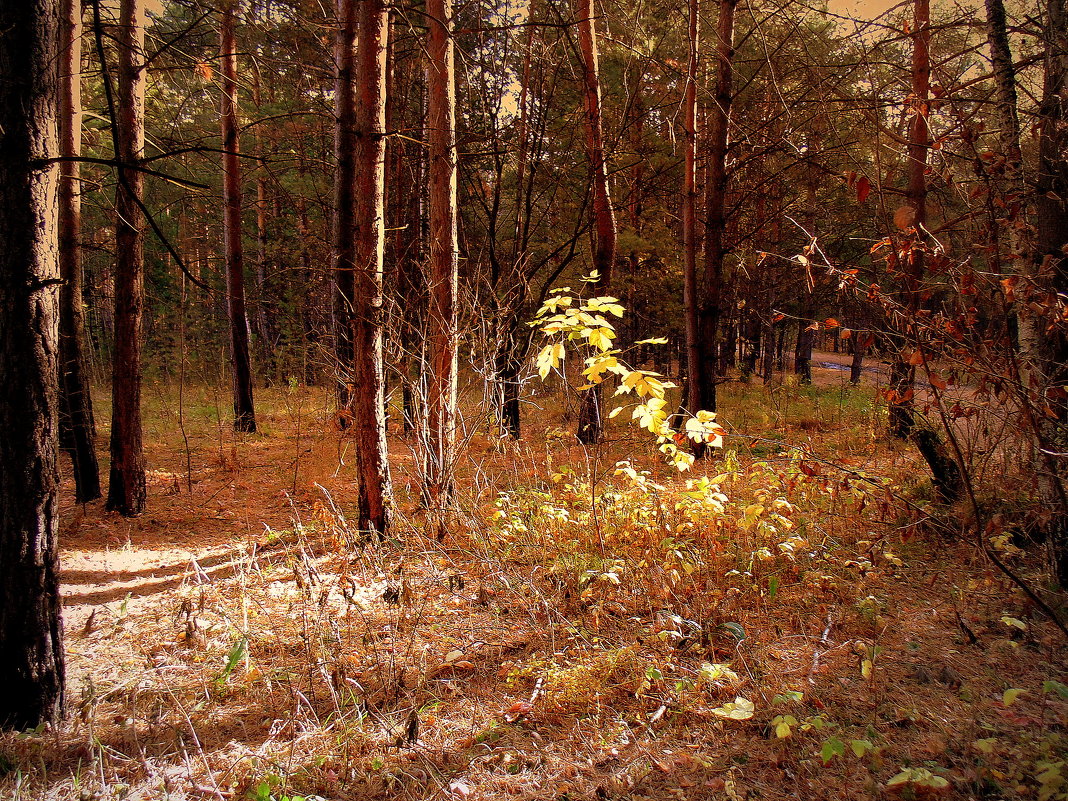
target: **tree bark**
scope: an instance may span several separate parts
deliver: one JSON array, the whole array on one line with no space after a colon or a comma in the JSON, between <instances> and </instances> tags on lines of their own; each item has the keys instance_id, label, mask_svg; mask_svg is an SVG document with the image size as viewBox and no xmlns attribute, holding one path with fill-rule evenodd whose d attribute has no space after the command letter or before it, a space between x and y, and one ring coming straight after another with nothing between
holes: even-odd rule
<instances>
[{"instance_id":1,"label":"tree bark","mask_svg":"<svg viewBox=\"0 0 1068 801\"><path fill-rule=\"evenodd\" d=\"M930 0L914 0L912 40L912 114L907 147L907 165L908 183L906 191L907 204L911 211L911 220L906 225L907 249L906 262L902 267L904 285L900 296L903 319L900 343L890 370L889 385L892 394L889 409L888 433L892 438L905 439L911 433L914 422L914 407L913 400L915 369L907 357L913 346L918 344L917 316L920 309L920 286L925 266L924 249L927 215L927 187L925 173L930 145L929 107L930 87Z\"/></svg>"},{"instance_id":2,"label":"tree bark","mask_svg":"<svg viewBox=\"0 0 1068 801\"><path fill-rule=\"evenodd\" d=\"M725 243L726 223L725 207L728 178L726 166L730 117L733 94L734 23L737 0L720 0L715 49L716 61L714 101L709 110L709 140L708 144L705 221L705 256L698 316L700 353L691 365L691 381L696 387L700 401L698 408L710 411L716 411L717 357L718 330L720 325L723 263L727 250Z\"/></svg>"},{"instance_id":3,"label":"tree bark","mask_svg":"<svg viewBox=\"0 0 1068 801\"><path fill-rule=\"evenodd\" d=\"M60 291L60 436L62 448L70 454L74 471L76 501L84 504L102 496L95 444L96 434L85 345L83 282L80 237L80 165L75 161L81 154L82 111L80 86L81 64L82 8L80 0L60 0L60 36L59 155L71 159L60 166L59 201L59 261L63 284Z\"/></svg>"},{"instance_id":4,"label":"tree bark","mask_svg":"<svg viewBox=\"0 0 1068 801\"><path fill-rule=\"evenodd\" d=\"M143 219L140 203L143 196L143 173L129 167L140 163L144 148L144 29L145 13L143 0L121 0L116 38L118 47L118 89L116 101L116 130L118 186L116 192L116 229L114 343L112 387L113 394L110 473L107 508L127 517L143 513L146 503L146 484L141 407L142 375L142 325L144 304Z\"/></svg>"},{"instance_id":5,"label":"tree bark","mask_svg":"<svg viewBox=\"0 0 1068 801\"><path fill-rule=\"evenodd\" d=\"M333 315L334 350L337 374L338 422L343 429L350 425L353 381L350 371L355 359L352 337L353 298L355 274L355 233L354 229L356 128L355 109L355 53L357 30L357 0L337 0L338 29L335 46L336 73L335 80L335 162L333 241L334 258Z\"/></svg>"},{"instance_id":6,"label":"tree bark","mask_svg":"<svg viewBox=\"0 0 1068 801\"><path fill-rule=\"evenodd\" d=\"M1068 292L1068 11L1065 0L1047 0L1045 74L1039 126L1039 157L1035 199L1036 208L1034 254L1037 275L1060 297ZM1063 451L1068 441L1064 434L1064 419L1068 413L1062 394L1068 382L1068 339L1062 326L1053 324L1038 351L1041 358L1040 369L1044 374L1047 397L1041 400L1050 403L1061 424L1055 427L1044 421L1037 424L1053 431L1039 436L1053 447L1044 450ZM1068 509L1062 471L1055 458L1046 454L1043 475L1043 501L1052 504L1053 513L1048 529L1053 556L1054 574L1061 587L1068 587ZM1055 389L1057 394L1050 394L1047 389Z\"/></svg>"},{"instance_id":7,"label":"tree bark","mask_svg":"<svg viewBox=\"0 0 1068 801\"><path fill-rule=\"evenodd\" d=\"M606 295L611 289L616 250L617 230L610 196L602 121L598 47L593 0L575 0L575 12L579 35L584 93L587 154L590 167L593 201L592 262L598 277L592 288L599 295ZM584 444L589 445L600 441L603 424L600 407L600 391L596 387L581 393L577 438Z\"/></svg>"},{"instance_id":8,"label":"tree bark","mask_svg":"<svg viewBox=\"0 0 1068 801\"><path fill-rule=\"evenodd\" d=\"M426 416L428 420L424 472L424 497L430 508L441 511L451 502L454 491L453 475L457 408L457 335L456 298L458 275L457 217L457 161L455 104L456 98L452 0L428 0L429 31L427 40L428 138L429 150L429 297L427 340L429 361L428 391ZM438 532L439 538L445 534L443 526Z\"/></svg>"},{"instance_id":9,"label":"tree bark","mask_svg":"<svg viewBox=\"0 0 1068 801\"><path fill-rule=\"evenodd\" d=\"M391 523L392 497L386 438L385 390L383 358L383 265L385 234L385 130L387 43L389 32L389 13L383 0L359 0L358 73L361 78L356 107L357 146L354 181L356 192L354 211L355 232L352 337L356 358L351 366L352 386L351 406L357 465L359 528L381 536L387 532Z\"/></svg>"},{"instance_id":10,"label":"tree bark","mask_svg":"<svg viewBox=\"0 0 1068 801\"><path fill-rule=\"evenodd\" d=\"M237 90L237 58L234 31L236 7L240 0L229 0L223 8L220 32L220 53L222 86L220 115L223 151L224 217L224 243L226 258L227 304L230 335L235 430L250 433L256 430L249 342L249 331L245 298L243 246L242 241L242 199Z\"/></svg>"},{"instance_id":11,"label":"tree bark","mask_svg":"<svg viewBox=\"0 0 1068 801\"><path fill-rule=\"evenodd\" d=\"M682 202L682 241L684 261L684 301L687 372L685 404L690 415L702 408L701 390L698 379L704 354L700 340L697 252L697 144L699 135L697 109L697 83L699 64L700 30L700 0L688 0L688 57L685 89L683 119L685 158L684 188ZM707 448L704 441L693 445L694 457L701 458Z\"/></svg>"},{"instance_id":12,"label":"tree bark","mask_svg":"<svg viewBox=\"0 0 1068 801\"><path fill-rule=\"evenodd\" d=\"M0 318L0 372L6 384L0 400L0 606L0 729L21 730L60 718L64 701L64 661L58 574L58 342L60 271L58 261L57 166L35 167L34 161L54 158L58 152L57 120L59 28L58 0L25 0L0 5L0 118L4 122L0 146Z\"/></svg>"}]
</instances>

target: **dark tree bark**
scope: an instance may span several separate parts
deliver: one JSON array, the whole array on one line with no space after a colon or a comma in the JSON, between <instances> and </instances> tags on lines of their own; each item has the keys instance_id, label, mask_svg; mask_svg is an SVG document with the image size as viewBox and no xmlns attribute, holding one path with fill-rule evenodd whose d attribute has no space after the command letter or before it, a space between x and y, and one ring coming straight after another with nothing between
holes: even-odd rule
<instances>
[{"instance_id":1,"label":"dark tree bark","mask_svg":"<svg viewBox=\"0 0 1068 801\"><path fill-rule=\"evenodd\" d=\"M359 528L381 536L387 532L391 523L392 497L386 437L385 390L383 358L383 264L385 233L385 135L387 40L389 32L389 13L383 0L359 0L358 73L361 78L356 107L357 146L354 181L356 195L354 207L355 237L354 257L355 263L352 310L352 337L356 358L351 366L352 388L350 407L353 417L352 433L356 446Z\"/></svg>"},{"instance_id":2,"label":"dark tree bark","mask_svg":"<svg viewBox=\"0 0 1068 801\"><path fill-rule=\"evenodd\" d=\"M700 39L700 0L688 0L688 57L685 89L683 119L685 158L684 185L682 203L682 241L684 261L684 301L687 372L685 405L690 415L703 408L698 378L704 353L700 343L699 320L697 225L697 146L698 138L697 91ZM704 456L706 444L700 441L693 446L695 458Z\"/></svg>"},{"instance_id":3,"label":"dark tree bark","mask_svg":"<svg viewBox=\"0 0 1068 801\"><path fill-rule=\"evenodd\" d=\"M1038 275L1061 297L1068 291L1068 8L1065 0L1047 0L1045 37L1046 45L1043 97L1040 109L1039 158L1035 198L1036 207L1034 253ZM1053 514L1048 529L1053 553L1054 573L1061 587L1068 587L1068 518L1063 473L1055 458L1046 455L1043 480L1043 500L1052 504ZM1045 380L1061 394L1068 383L1068 337L1061 326L1053 325L1049 336L1043 337L1037 350ZM1065 403L1054 401L1061 425L1040 437L1055 447L1045 449L1063 451L1068 444L1064 432ZM1044 421L1038 425L1049 428L1049 423Z\"/></svg>"},{"instance_id":4,"label":"dark tree bark","mask_svg":"<svg viewBox=\"0 0 1068 801\"><path fill-rule=\"evenodd\" d=\"M454 490L453 469L456 430L457 378L457 333L456 296L458 279L456 104L452 0L428 0L427 74L428 110L427 136L429 148L429 298L427 339L429 363L427 411L428 424L424 472L424 497L431 509L442 510L451 503ZM445 533L441 527L439 537Z\"/></svg>"},{"instance_id":5,"label":"dark tree bark","mask_svg":"<svg viewBox=\"0 0 1068 801\"><path fill-rule=\"evenodd\" d=\"M710 411L716 411L717 361L717 346L720 326L723 264L727 249L725 244L728 134L733 93L734 22L737 0L720 0L716 36L715 94L709 113L709 139L708 143L705 221L705 256L698 315L699 353L690 366L690 380L695 386L700 402L698 408Z\"/></svg>"},{"instance_id":6,"label":"dark tree bark","mask_svg":"<svg viewBox=\"0 0 1068 801\"><path fill-rule=\"evenodd\" d=\"M56 539L58 526L58 337L60 273L58 261L57 199L58 167L35 167L34 162L58 155L57 121L59 26L58 0L23 0L0 5L0 116L4 130L0 145L0 242L0 372L6 384L0 400L0 578L0 729L23 730L60 717L64 700L64 664Z\"/></svg>"},{"instance_id":7,"label":"dark tree bark","mask_svg":"<svg viewBox=\"0 0 1068 801\"><path fill-rule=\"evenodd\" d=\"M81 56L82 10L80 0L60 0L60 49L59 144L61 157L72 159L61 164L59 190L59 261L63 284L60 291L60 386L61 392L60 423L61 445L73 462L76 502L85 503L101 497L101 488L95 444L96 431L90 389L83 308L83 276L80 239L80 167L76 160L81 154Z\"/></svg>"},{"instance_id":8,"label":"dark tree bark","mask_svg":"<svg viewBox=\"0 0 1068 801\"><path fill-rule=\"evenodd\" d=\"M802 313L802 317L798 322L798 336L794 346L794 373L798 378L798 382L804 384L812 383L812 345L817 333L809 327L807 317L811 312L811 307L805 307Z\"/></svg>"},{"instance_id":9,"label":"dark tree bark","mask_svg":"<svg viewBox=\"0 0 1068 801\"><path fill-rule=\"evenodd\" d=\"M146 475L141 408L142 374L142 323L144 305L143 218L140 203L143 196L143 173L130 167L141 162L144 146L144 27L145 13L143 0L121 0L116 38L118 47L118 87L114 136L119 164L116 197L116 249L114 283L115 303L112 391L113 395L110 474L107 508L127 517L143 513L146 503Z\"/></svg>"},{"instance_id":10,"label":"dark tree bark","mask_svg":"<svg viewBox=\"0 0 1068 801\"><path fill-rule=\"evenodd\" d=\"M893 394L889 406L888 434L893 438L906 439L911 432L914 422L914 407L913 400L915 368L909 361L908 355L916 341L917 318L920 308L920 285L925 267L924 246L927 217L927 187L925 174L930 146L929 106L930 88L930 47L931 33L929 0L914 0L912 40L912 119L909 132L907 152L908 183L906 196L911 215L904 226L909 246L902 278L904 285L900 294L904 329L898 339L900 344L890 368L889 385Z\"/></svg>"},{"instance_id":11,"label":"dark tree bark","mask_svg":"<svg viewBox=\"0 0 1068 801\"><path fill-rule=\"evenodd\" d=\"M224 240L233 391L234 430L251 433L256 430L249 342L249 329L245 302L244 265L242 238L242 197L237 92L237 57L234 33L236 0L228 0L223 9L220 31L220 53L222 85L220 118L223 149Z\"/></svg>"},{"instance_id":12,"label":"dark tree bark","mask_svg":"<svg viewBox=\"0 0 1068 801\"><path fill-rule=\"evenodd\" d=\"M343 430L351 424L351 405L353 381L350 371L355 359L352 337L353 297L355 269L355 232L353 227L355 208L355 171L356 135L355 98L355 54L357 30L357 0L337 0L338 27L335 46L336 73L335 78L335 162L333 241L334 259L333 312L334 355L337 373L338 421Z\"/></svg>"},{"instance_id":13,"label":"dark tree bark","mask_svg":"<svg viewBox=\"0 0 1068 801\"><path fill-rule=\"evenodd\" d=\"M617 227L610 197L603 131L598 47L593 0L575 0L575 12L579 34L582 73L584 90L587 157L589 161L593 199L592 262L598 277L592 289L599 295L606 295L611 289L614 264L616 256ZM600 391L596 387L581 393L577 437L585 445L597 443L601 439L603 422L600 407Z\"/></svg>"}]
</instances>

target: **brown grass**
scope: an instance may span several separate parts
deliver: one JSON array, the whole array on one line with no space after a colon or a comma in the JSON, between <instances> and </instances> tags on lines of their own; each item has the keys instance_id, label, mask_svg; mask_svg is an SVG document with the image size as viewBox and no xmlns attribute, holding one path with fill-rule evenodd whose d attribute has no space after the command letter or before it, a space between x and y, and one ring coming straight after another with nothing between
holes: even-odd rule
<instances>
[{"instance_id":1,"label":"brown grass","mask_svg":"<svg viewBox=\"0 0 1068 801\"><path fill-rule=\"evenodd\" d=\"M643 438L617 425L603 453L588 454L551 431L560 423L541 411L518 446L473 433L460 465L461 505L443 545L425 536L417 505L418 480L406 441L391 441L401 521L391 540L362 547L347 522L352 453L330 428L327 398L320 392L276 389L258 396L262 434L242 437L217 422L216 392L187 389L182 417L190 449L187 457L173 390L161 387L150 403L150 512L134 521L114 517L97 506L65 508L62 537L70 715L56 730L0 737L0 799L183 798L597 798L882 798L889 779L907 766L928 768L951 783L945 794L961 798L1060 798L1052 770L1066 775L1068 705L1042 682L1066 682L1063 639L970 546L924 534L915 510L928 508L917 494L911 510L813 456L901 485L921 469L914 455L879 441L880 406L871 392L728 387L722 412L739 463L724 482L724 512L686 518L682 479L661 467ZM746 507L780 498L793 505L776 532L740 524ZM661 488L641 492L611 470L623 455ZM739 695L755 703L751 720L724 720L714 712ZM536 521L524 531L504 528L495 504L508 491L504 518ZM728 664L738 677L701 678L705 664ZM775 738L772 718L793 715L792 737ZM687 557L666 554L666 536L688 543ZM1023 555L1015 566L1036 581L1038 559ZM826 765L819 754L830 740L846 747ZM1028 691L1006 708L1002 693L1010 687ZM790 535L803 538L794 555L779 546ZM587 503L591 480L602 495L595 510ZM619 584L598 578L619 562ZM874 750L857 757L853 741L868 741ZM810 449L806 461L790 457L794 445ZM801 702L774 698L790 690L804 694ZM718 459L709 476L731 467ZM566 463L576 471L552 481Z\"/></svg>"}]
</instances>

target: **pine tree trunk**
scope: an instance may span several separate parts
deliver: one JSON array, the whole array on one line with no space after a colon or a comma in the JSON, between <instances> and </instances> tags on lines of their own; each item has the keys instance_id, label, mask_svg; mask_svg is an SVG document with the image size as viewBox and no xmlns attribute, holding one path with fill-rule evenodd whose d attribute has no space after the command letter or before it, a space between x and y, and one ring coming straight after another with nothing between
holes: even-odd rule
<instances>
[{"instance_id":1,"label":"pine tree trunk","mask_svg":"<svg viewBox=\"0 0 1068 801\"><path fill-rule=\"evenodd\" d=\"M143 0L121 0L116 38L118 47L118 89L116 101L116 129L118 186L116 192L116 227L114 343L112 387L113 394L110 473L107 508L127 517L143 513L146 503L146 475L141 408L142 374L142 322L144 306L143 219L140 203L143 196L143 172L123 166L139 164L144 148L144 29L145 13Z\"/></svg>"},{"instance_id":2,"label":"pine tree trunk","mask_svg":"<svg viewBox=\"0 0 1068 801\"><path fill-rule=\"evenodd\" d=\"M59 30L58 0L23 0L0 5L0 118L3 122L3 146L0 150L0 242L0 372L6 384L0 400L0 586L0 729L23 730L60 718L64 701L64 662L58 573L58 342L60 271L56 255L58 244L57 196L58 166L34 167L31 162L58 156L57 118Z\"/></svg>"},{"instance_id":3,"label":"pine tree trunk","mask_svg":"<svg viewBox=\"0 0 1068 801\"><path fill-rule=\"evenodd\" d=\"M914 9L912 39L912 120L909 133L906 198L912 214L906 235L910 244L903 272L904 286L900 294L904 325L899 346L890 370L889 383L892 394L889 410L889 436L904 440L911 433L914 422L913 392L915 369L908 361L908 355L917 340L917 318L920 308L920 284L924 270L923 246L927 219L927 187L925 173L930 145L929 108L930 84L930 0L913 0Z\"/></svg>"},{"instance_id":4,"label":"pine tree trunk","mask_svg":"<svg viewBox=\"0 0 1068 801\"><path fill-rule=\"evenodd\" d=\"M223 9L220 33L220 54L222 78L221 127L223 151L224 213L224 243L226 258L227 304L231 349L234 419L234 430L251 433L256 431L249 339L249 330L245 299L243 247L242 242L242 197L237 95L237 57L234 33L236 0L229 0Z\"/></svg>"},{"instance_id":5,"label":"pine tree trunk","mask_svg":"<svg viewBox=\"0 0 1068 801\"><path fill-rule=\"evenodd\" d=\"M690 367L700 402L699 409L716 411L717 359L718 330L720 326L723 262L727 251L725 243L726 222L725 209L728 177L726 167L730 114L733 97L734 20L737 0L720 0L715 45L716 60L714 101L709 110L709 136L707 158L705 257L698 321L700 349L699 361Z\"/></svg>"},{"instance_id":6,"label":"pine tree trunk","mask_svg":"<svg viewBox=\"0 0 1068 801\"><path fill-rule=\"evenodd\" d=\"M700 342L699 317L697 227L697 144L698 140L697 91L700 39L700 0L688 0L688 57L685 90L683 120L685 159L684 187L682 201L682 240L684 263L684 301L687 374L685 401L686 410L692 415L703 408L700 390L700 373L704 366L705 354ZM693 445L694 456L701 459L707 447L703 441Z\"/></svg>"},{"instance_id":7,"label":"pine tree trunk","mask_svg":"<svg viewBox=\"0 0 1068 801\"><path fill-rule=\"evenodd\" d=\"M353 381L351 406L357 465L359 528L381 536L387 532L391 523L392 497L386 438L385 389L383 360L383 264L385 233L385 126L387 41L389 29L389 13L383 0L359 0L358 73L361 78L356 107L357 146L354 181L356 195L354 207L355 263L352 316L352 337L356 358L350 369Z\"/></svg>"},{"instance_id":8,"label":"pine tree trunk","mask_svg":"<svg viewBox=\"0 0 1068 801\"><path fill-rule=\"evenodd\" d=\"M333 316L334 352L337 376L338 423L344 429L351 424L351 406L353 387L351 368L355 360L352 330L355 253L354 219L355 201L354 172L356 145L355 96L355 53L357 30L357 0L337 0L338 27L335 50L336 69L335 92L335 162L333 241L334 257Z\"/></svg>"},{"instance_id":9,"label":"pine tree trunk","mask_svg":"<svg viewBox=\"0 0 1068 801\"><path fill-rule=\"evenodd\" d=\"M1045 72L1039 131L1039 160L1035 199L1036 212L1034 257L1043 281L1062 298L1068 291L1068 8L1065 0L1047 0ZM1056 458L1047 455L1042 488L1043 500L1051 505L1052 515L1048 530L1053 557L1054 574L1061 587L1068 587L1068 508L1062 470ZM1061 326L1050 325L1051 333L1042 340L1039 352L1046 385L1057 390L1049 398L1062 397L1068 381L1068 337ZM1050 400L1060 424L1052 427L1047 421L1037 423L1050 431L1040 437L1048 443L1046 450L1062 451L1068 446L1064 424L1068 411L1064 401Z\"/></svg>"},{"instance_id":10,"label":"pine tree trunk","mask_svg":"<svg viewBox=\"0 0 1068 801\"><path fill-rule=\"evenodd\" d=\"M80 240L80 167L76 161L61 164L59 191L59 260L63 284L60 291L60 421L61 445L69 454L73 463L76 502L85 503L101 497L99 469L95 448L95 427L85 346L86 340L83 307L83 275ZM81 154L81 54L82 12L80 0L60 0L60 51L59 140L60 156L73 159Z\"/></svg>"},{"instance_id":11,"label":"pine tree trunk","mask_svg":"<svg viewBox=\"0 0 1068 801\"><path fill-rule=\"evenodd\" d=\"M592 289L599 295L607 295L611 290L616 250L617 231L609 189L602 122L598 48L593 0L575 0L575 12L579 34L586 113L585 117L587 152L590 167L593 201L592 261L598 278ZM598 387L581 392L577 438L585 445L597 443L602 435L601 397Z\"/></svg>"},{"instance_id":12,"label":"pine tree trunk","mask_svg":"<svg viewBox=\"0 0 1068 801\"><path fill-rule=\"evenodd\" d=\"M427 76L428 104L427 138L429 146L429 300L427 340L429 367L426 417L428 421L424 473L424 497L430 508L441 511L451 503L454 490L453 475L457 408L457 336L456 297L458 276L457 211L456 89L455 80L452 0L428 0ZM445 534L443 526L438 532L439 538Z\"/></svg>"}]
</instances>

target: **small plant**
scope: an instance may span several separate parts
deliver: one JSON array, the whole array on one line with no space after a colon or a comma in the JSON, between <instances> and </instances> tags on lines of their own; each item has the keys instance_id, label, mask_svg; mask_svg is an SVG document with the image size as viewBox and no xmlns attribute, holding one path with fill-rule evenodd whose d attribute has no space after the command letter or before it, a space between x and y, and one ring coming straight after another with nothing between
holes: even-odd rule
<instances>
[{"instance_id":1,"label":"small plant","mask_svg":"<svg viewBox=\"0 0 1068 801\"><path fill-rule=\"evenodd\" d=\"M622 358L622 351L614 347L617 331L606 315L623 318L624 310L615 297L598 297L582 300L568 294L570 287L555 289L539 310L532 323L554 341L544 346L537 357L538 373L544 381L553 370L561 370L565 362L568 343L578 348L584 363L582 374L587 383L576 389L587 390L600 385L612 374L620 380L614 395L634 394L640 400L633 406L631 419L655 436L658 448L671 465L682 471L691 469L694 456L679 447L688 441L721 448L725 431L715 420L715 413L699 410L684 420L676 432L669 423L666 390L677 386L656 372L631 368ZM665 344L667 339L655 338L640 341L634 344ZM618 416L625 407L621 406L609 412L609 419Z\"/></svg>"}]
</instances>

